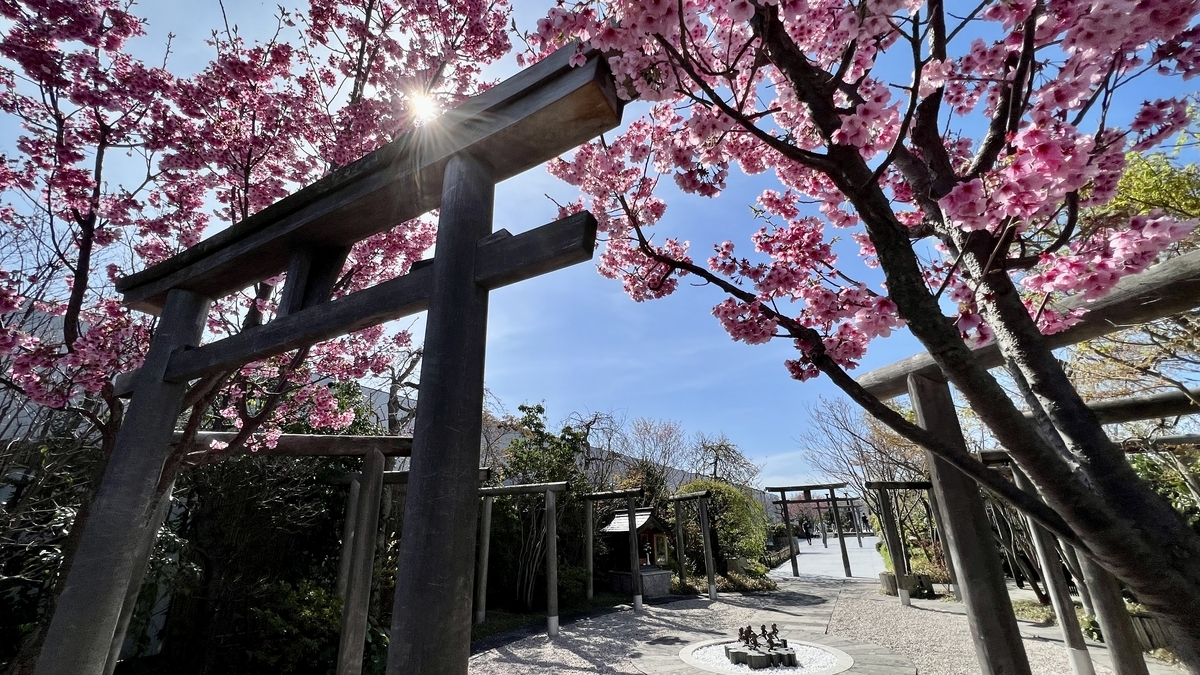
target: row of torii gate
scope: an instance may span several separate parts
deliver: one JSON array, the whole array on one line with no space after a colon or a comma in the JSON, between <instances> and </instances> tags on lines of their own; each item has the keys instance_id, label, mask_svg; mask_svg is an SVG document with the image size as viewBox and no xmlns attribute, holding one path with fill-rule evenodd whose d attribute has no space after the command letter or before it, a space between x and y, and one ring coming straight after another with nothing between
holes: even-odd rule
<instances>
[{"instance_id":1,"label":"row of torii gate","mask_svg":"<svg viewBox=\"0 0 1200 675\"><path fill-rule=\"evenodd\" d=\"M354 675L361 671L366 633L383 485L408 484L409 471L384 471L383 454L376 451L367 454L362 471L336 478L333 482L349 485L337 588L338 596L344 600L336 675ZM504 485L478 488L482 500L480 529L475 578L474 622L481 625L486 618L492 511L495 497L535 494L543 494L545 549L547 634L554 638L559 632L557 532L557 494L568 490L568 482L554 482ZM643 487L630 489L588 493L581 496L585 504L585 534L586 598L594 597L594 505L596 501L622 500L626 502L629 534L629 556L634 612L643 610L641 566L638 551L636 504L644 495ZM676 551L681 585L685 584L686 570L682 504L693 501L699 505L699 522L710 600L717 600L711 531L708 513L709 490L675 495L667 499L675 506ZM479 467L479 482L486 482L490 476L490 469Z\"/></svg>"}]
</instances>

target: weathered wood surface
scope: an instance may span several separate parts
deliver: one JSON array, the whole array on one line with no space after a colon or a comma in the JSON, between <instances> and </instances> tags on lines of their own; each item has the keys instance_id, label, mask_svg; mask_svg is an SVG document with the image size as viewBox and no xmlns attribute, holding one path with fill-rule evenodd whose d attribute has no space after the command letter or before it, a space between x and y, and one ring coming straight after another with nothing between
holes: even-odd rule
<instances>
[{"instance_id":1,"label":"weathered wood surface","mask_svg":"<svg viewBox=\"0 0 1200 675\"><path fill-rule=\"evenodd\" d=\"M1117 579L1088 555L1079 556L1083 577L1089 589L1096 614L1116 675L1148 675L1148 670L1140 643L1124 600Z\"/></svg>"},{"instance_id":2,"label":"weathered wood surface","mask_svg":"<svg viewBox=\"0 0 1200 675\"><path fill-rule=\"evenodd\" d=\"M483 624L486 619L486 608L488 576L488 570L490 558L490 543L491 519L494 497L486 494L482 501L482 507L477 567L476 595L474 608L475 624Z\"/></svg>"},{"instance_id":3,"label":"weathered wood surface","mask_svg":"<svg viewBox=\"0 0 1200 675\"><path fill-rule=\"evenodd\" d=\"M407 484L409 475L407 471L385 471L383 474L383 485L400 485ZM330 484L339 485L353 485L358 479L359 473L348 473L333 477L329 481ZM486 467L480 467L479 472L479 479L481 482L489 479L492 471Z\"/></svg>"},{"instance_id":4,"label":"weathered wood surface","mask_svg":"<svg viewBox=\"0 0 1200 675\"><path fill-rule=\"evenodd\" d=\"M555 490L547 489L544 494L545 504L546 547L545 552L546 578L547 626L547 635L551 638L558 636L559 622L558 597L557 591L558 585L557 526L557 511Z\"/></svg>"},{"instance_id":5,"label":"weathered wood surface","mask_svg":"<svg viewBox=\"0 0 1200 675\"><path fill-rule=\"evenodd\" d=\"M229 443L235 436L235 432L198 432L194 441L188 449L189 453L210 451L216 456L245 455L249 454L267 456L361 456L377 450L386 457L406 457L411 455L413 438L405 436L367 436L347 435L281 434L274 448L249 449L244 446L231 450L211 450L211 443ZM175 433L173 442L178 443L181 434Z\"/></svg>"},{"instance_id":6,"label":"weathered wood surface","mask_svg":"<svg viewBox=\"0 0 1200 675\"><path fill-rule=\"evenodd\" d=\"M838 501L835 490L830 490L829 494L832 514L836 532L838 536L845 577L850 579L852 576L851 565L849 560L844 533L842 528L840 510L838 507Z\"/></svg>"},{"instance_id":7,"label":"weathered wood surface","mask_svg":"<svg viewBox=\"0 0 1200 675\"><path fill-rule=\"evenodd\" d=\"M1082 307L1089 310L1078 324L1062 332L1044 337L1050 348L1059 348L1105 335L1141 323L1187 311L1200 305L1200 251L1193 251L1150 268L1143 273L1122 279L1110 294L1093 302L1085 302L1080 295L1052 307L1058 312ZM939 379L942 373L930 356L923 352L861 375L856 381L880 399L889 399L906 393L906 377L914 372ZM989 369L1003 364L998 348L993 344L974 350L974 357Z\"/></svg>"},{"instance_id":8,"label":"weathered wood surface","mask_svg":"<svg viewBox=\"0 0 1200 675\"><path fill-rule=\"evenodd\" d=\"M807 504L811 503L818 504L827 504L831 501L829 497L823 497L825 498L798 499L776 500L772 502L773 505L796 504ZM855 502L861 502L861 498L843 498L839 497L838 502L847 502L848 505L852 505Z\"/></svg>"},{"instance_id":9,"label":"weathered wood surface","mask_svg":"<svg viewBox=\"0 0 1200 675\"><path fill-rule=\"evenodd\" d=\"M799 577L796 544L794 536L793 538L791 520L788 505L786 498L786 492L780 491L781 500L773 503L781 506L782 519L785 526L785 535L787 540L793 577Z\"/></svg>"},{"instance_id":10,"label":"weathered wood surface","mask_svg":"<svg viewBox=\"0 0 1200 675\"><path fill-rule=\"evenodd\" d=\"M640 612L642 608L642 579L640 569L640 554L637 530L635 501L636 497L632 495L626 496L627 504L628 540L631 577L631 583L635 612Z\"/></svg>"},{"instance_id":11,"label":"weathered wood surface","mask_svg":"<svg viewBox=\"0 0 1200 675\"><path fill-rule=\"evenodd\" d=\"M568 487L568 483L564 481L562 482L554 482L530 484L518 485L507 485L491 487L484 487L479 489L479 494L493 496L525 494L548 492L558 492L565 491Z\"/></svg>"},{"instance_id":12,"label":"weathered wood surface","mask_svg":"<svg viewBox=\"0 0 1200 675\"><path fill-rule=\"evenodd\" d=\"M1086 646L1063 571L1063 566L1053 536L1032 519L1027 517L1026 522L1035 549L1047 594L1050 598L1072 665L1074 675L1094 675L1095 671ZM1020 469L1014 466L1013 473L1014 482L1024 491L1040 499L1036 488Z\"/></svg>"},{"instance_id":13,"label":"weathered wood surface","mask_svg":"<svg viewBox=\"0 0 1200 675\"><path fill-rule=\"evenodd\" d=\"M1196 414L1200 414L1200 406L1195 405L1194 400L1200 400L1200 389L1194 389L1187 393L1175 390L1143 396L1114 399L1089 403L1088 407L1094 412L1103 424L1109 424Z\"/></svg>"},{"instance_id":14,"label":"weathered wood surface","mask_svg":"<svg viewBox=\"0 0 1200 675\"><path fill-rule=\"evenodd\" d=\"M567 63L575 48L567 47L412 132L160 264L119 280L116 286L129 306L157 314L168 289L178 287L219 298L286 270L292 250L302 246L347 246L438 207L443 195L443 176L448 160L458 152L467 152L491 167L496 182L530 169L618 125L623 107L604 59L593 51L583 67L573 68Z\"/></svg>"},{"instance_id":15,"label":"weathered wood surface","mask_svg":"<svg viewBox=\"0 0 1200 675\"><path fill-rule=\"evenodd\" d=\"M796 492L838 489L847 487L847 483L837 483L833 484L806 485L798 486L772 487L762 488L766 492Z\"/></svg>"},{"instance_id":16,"label":"weathered wood surface","mask_svg":"<svg viewBox=\"0 0 1200 675\"><path fill-rule=\"evenodd\" d=\"M711 491L706 490L704 491L693 492L676 495L669 497L667 501L672 502L676 502L703 498L707 498L711 496Z\"/></svg>"},{"instance_id":17,"label":"weathered wood surface","mask_svg":"<svg viewBox=\"0 0 1200 675\"><path fill-rule=\"evenodd\" d=\"M594 596L594 505L593 501L589 499L585 499L585 518L584 522L585 532L585 557L586 587L586 599L591 600Z\"/></svg>"},{"instance_id":18,"label":"weathered wood surface","mask_svg":"<svg viewBox=\"0 0 1200 675\"><path fill-rule=\"evenodd\" d=\"M675 522L674 526L676 542L675 546L676 550L677 571L679 578L679 584L681 589L686 588L686 567L683 519L682 511L683 503L681 500L674 500L674 508Z\"/></svg>"},{"instance_id":19,"label":"weathered wood surface","mask_svg":"<svg viewBox=\"0 0 1200 675\"><path fill-rule=\"evenodd\" d=\"M467 671L478 517L478 467L481 437L488 306L488 290L474 281L479 241L491 232L495 187L489 167L467 154L454 156L445 170L445 184L436 243L437 255L431 269L434 276L426 327L406 508L399 554L386 674L459 675ZM429 640L430 627L453 639Z\"/></svg>"},{"instance_id":20,"label":"weathered wood surface","mask_svg":"<svg viewBox=\"0 0 1200 675\"><path fill-rule=\"evenodd\" d=\"M881 489L918 490L926 490L932 488L932 483L928 481L871 481L864 484L867 489L877 490Z\"/></svg>"},{"instance_id":21,"label":"weathered wood surface","mask_svg":"<svg viewBox=\"0 0 1200 675\"><path fill-rule=\"evenodd\" d=\"M708 498L699 499L700 524L707 578L709 599L714 602L717 598L717 588L715 578L715 569L711 527L708 511Z\"/></svg>"},{"instance_id":22,"label":"weathered wood surface","mask_svg":"<svg viewBox=\"0 0 1200 675\"><path fill-rule=\"evenodd\" d=\"M1152 451L1158 451L1175 446L1194 445L1200 445L1200 435L1179 435L1175 436L1166 436L1149 439L1133 439L1124 441L1122 445L1126 453L1134 454ZM989 465L1000 465L1007 464L1012 461L1010 455L1004 450L985 450L980 453L980 458L983 463Z\"/></svg>"},{"instance_id":23,"label":"weathered wood surface","mask_svg":"<svg viewBox=\"0 0 1200 675\"><path fill-rule=\"evenodd\" d=\"M185 385L162 382L171 353L198 343L210 306L207 298L182 290L170 292L164 311L146 356L135 400L131 403L117 437L53 615L35 669L36 675L100 675L105 669L129 584L146 563L137 556L147 549L141 545L153 524L157 488L172 451L170 442L186 389Z\"/></svg>"},{"instance_id":24,"label":"weathered wood surface","mask_svg":"<svg viewBox=\"0 0 1200 675\"><path fill-rule=\"evenodd\" d=\"M633 488L635 489L606 491L596 492L583 495L584 500L624 499L629 497L640 498L644 495L644 488Z\"/></svg>"},{"instance_id":25,"label":"weathered wood surface","mask_svg":"<svg viewBox=\"0 0 1200 675\"><path fill-rule=\"evenodd\" d=\"M1013 610L994 537L984 507L979 488L974 481L946 461L926 451L932 486L946 526L944 541L950 548L979 665L984 675L1031 675L1031 670ZM946 441L965 449L965 444L949 386L945 381L931 379L920 375L909 375L908 380L909 397L913 403L918 425Z\"/></svg>"},{"instance_id":26,"label":"weathered wood surface","mask_svg":"<svg viewBox=\"0 0 1200 675\"><path fill-rule=\"evenodd\" d=\"M186 381L228 370L252 361L283 353L427 309L433 286L433 266L424 265L400 277L314 307L281 317L261 326L247 329L236 335L173 355L167 373L168 382ZM593 256L597 223L590 213L581 212L518 235L494 238L480 244L474 278L477 284L490 290L585 261Z\"/></svg>"},{"instance_id":27,"label":"weathered wood surface","mask_svg":"<svg viewBox=\"0 0 1200 675\"><path fill-rule=\"evenodd\" d=\"M383 481L384 457L379 451L372 451L365 456L352 541L348 582L343 607L338 656L336 671L337 675L360 675L362 670L370 600Z\"/></svg>"}]
</instances>

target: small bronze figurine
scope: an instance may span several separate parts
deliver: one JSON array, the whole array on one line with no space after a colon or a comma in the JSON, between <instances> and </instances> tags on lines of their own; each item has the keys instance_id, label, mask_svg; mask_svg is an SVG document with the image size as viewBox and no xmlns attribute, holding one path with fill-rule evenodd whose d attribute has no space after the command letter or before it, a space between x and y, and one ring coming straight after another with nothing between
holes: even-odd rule
<instances>
[{"instance_id":1,"label":"small bronze figurine","mask_svg":"<svg viewBox=\"0 0 1200 675\"><path fill-rule=\"evenodd\" d=\"M738 637L738 642L743 644L747 644L748 640L745 636L745 628L739 628Z\"/></svg>"},{"instance_id":2,"label":"small bronze figurine","mask_svg":"<svg viewBox=\"0 0 1200 675\"><path fill-rule=\"evenodd\" d=\"M777 625L773 623L771 627L770 635L774 637L778 637L779 629L778 631Z\"/></svg>"}]
</instances>

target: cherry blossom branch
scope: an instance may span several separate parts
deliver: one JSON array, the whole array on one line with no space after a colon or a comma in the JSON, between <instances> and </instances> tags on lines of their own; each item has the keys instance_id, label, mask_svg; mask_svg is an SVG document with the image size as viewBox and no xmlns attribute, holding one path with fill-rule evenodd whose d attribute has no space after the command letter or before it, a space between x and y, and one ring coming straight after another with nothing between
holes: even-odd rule
<instances>
[{"instance_id":1,"label":"cherry blossom branch","mask_svg":"<svg viewBox=\"0 0 1200 675\"><path fill-rule=\"evenodd\" d=\"M706 81L698 75L688 62L671 44L661 37L655 36L659 43L684 71L726 115L740 122L743 127L761 141L787 158L815 169L832 169L828 157L804 150L784 141L762 129L744 117L742 112L728 105Z\"/></svg>"}]
</instances>

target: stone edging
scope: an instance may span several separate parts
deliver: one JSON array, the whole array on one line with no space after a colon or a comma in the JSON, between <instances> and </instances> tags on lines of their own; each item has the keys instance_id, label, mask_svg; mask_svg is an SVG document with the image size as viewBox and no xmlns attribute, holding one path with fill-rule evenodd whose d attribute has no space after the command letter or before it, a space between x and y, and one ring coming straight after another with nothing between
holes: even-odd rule
<instances>
[{"instance_id":1,"label":"stone edging","mask_svg":"<svg viewBox=\"0 0 1200 675\"><path fill-rule=\"evenodd\" d=\"M854 660L850 655L839 649L826 645L814 642L788 639L789 645L801 645L814 647L831 654L837 659L836 663L833 667L817 671L812 671L805 675L834 675L848 670L854 666ZM679 658L692 667L709 672L721 672L712 670L699 662L692 657L692 652L698 649L712 645L737 642L726 637L691 644L684 647L679 653ZM766 669L774 672L781 669Z\"/></svg>"}]
</instances>

